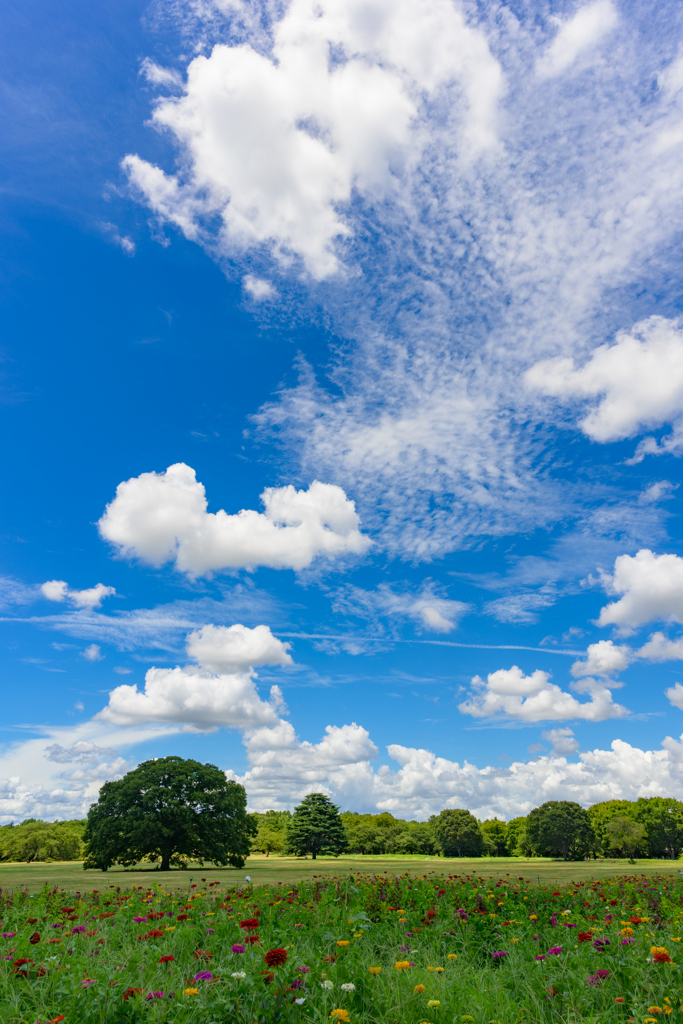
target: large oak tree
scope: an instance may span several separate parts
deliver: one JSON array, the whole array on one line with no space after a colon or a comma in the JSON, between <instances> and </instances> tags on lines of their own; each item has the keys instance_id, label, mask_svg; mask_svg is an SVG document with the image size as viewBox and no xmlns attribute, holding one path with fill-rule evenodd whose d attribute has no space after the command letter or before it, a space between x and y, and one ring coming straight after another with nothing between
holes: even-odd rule
<instances>
[{"instance_id":1,"label":"large oak tree","mask_svg":"<svg viewBox=\"0 0 683 1024\"><path fill-rule=\"evenodd\" d=\"M226 779L224 772L215 766L173 756L143 762L119 781L105 783L101 788L98 800L89 810L85 833L86 853L85 868L99 868L105 871L114 863L130 866L145 858L159 862L160 870L165 871L187 859L242 867L249 852L254 827L246 812L246 793L242 786Z\"/></svg>"}]
</instances>

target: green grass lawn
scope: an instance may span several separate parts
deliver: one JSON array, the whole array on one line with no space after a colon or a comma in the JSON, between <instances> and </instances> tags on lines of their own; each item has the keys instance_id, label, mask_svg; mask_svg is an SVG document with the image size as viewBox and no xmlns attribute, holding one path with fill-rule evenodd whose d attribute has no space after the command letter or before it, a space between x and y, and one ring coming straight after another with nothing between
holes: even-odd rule
<instances>
[{"instance_id":1,"label":"green grass lawn","mask_svg":"<svg viewBox=\"0 0 683 1024\"><path fill-rule=\"evenodd\" d=\"M162 876L151 864L129 869L114 867L106 873L91 870L83 871L81 862L0 863L0 886L3 890L25 888L33 893L47 883L72 891L89 892L113 884L128 887L134 884L148 884L163 877L165 884L181 888L200 877L229 884L242 881L248 873L254 885L282 882L291 883L326 874L374 873L427 875L475 874L485 877L510 875L523 880L560 883L625 874L678 873L683 870L683 862L664 860L641 860L630 866L626 860L604 860L567 863L550 859L488 858L467 859L392 855L320 857L316 860L284 857L253 855L243 869L193 865L188 871L173 871Z\"/></svg>"}]
</instances>

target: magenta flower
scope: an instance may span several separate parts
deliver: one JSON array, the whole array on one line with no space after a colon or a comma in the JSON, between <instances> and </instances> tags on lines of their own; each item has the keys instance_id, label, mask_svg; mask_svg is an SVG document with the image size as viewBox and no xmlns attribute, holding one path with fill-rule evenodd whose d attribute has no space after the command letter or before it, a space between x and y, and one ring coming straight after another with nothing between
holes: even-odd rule
<instances>
[{"instance_id":1,"label":"magenta flower","mask_svg":"<svg viewBox=\"0 0 683 1024\"><path fill-rule=\"evenodd\" d=\"M3 938L11 938L16 936L16 932L3 932L2 935Z\"/></svg>"},{"instance_id":2,"label":"magenta flower","mask_svg":"<svg viewBox=\"0 0 683 1024\"><path fill-rule=\"evenodd\" d=\"M307 973L310 971L310 967L306 966L300 966L296 968L297 972L303 973Z\"/></svg>"},{"instance_id":3,"label":"magenta flower","mask_svg":"<svg viewBox=\"0 0 683 1024\"><path fill-rule=\"evenodd\" d=\"M549 949L548 952L549 955L558 955L562 954L562 947L560 946L554 946Z\"/></svg>"},{"instance_id":4,"label":"magenta flower","mask_svg":"<svg viewBox=\"0 0 683 1024\"><path fill-rule=\"evenodd\" d=\"M492 957L495 958L500 958L504 957L508 955L507 951L496 951L492 952Z\"/></svg>"},{"instance_id":5,"label":"magenta flower","mask_svg":"<svg viewBox=\"0 0 683 1024\"><path fill-rule=\"evenodd\" d=\"M146 999L148 1001L156 999L160 999L164 998L164 993L160 991L153 991L147 994Z\"/></svg>"},{"instance_id":6,"label":"magenta flower","mask_svg":"<svg viewBox=\"0 0 683 1024\"><path fill-rule=\"evenodd\" d=\"M535 960L540 961L542 961L546 959L546 956L541 954L535 956Z\"/></svg>"},{"instance_id":7,"label":"magenta flower","mask_svg":"<svg viewBox=\"0 0 683 1024\"><path fill-rule=\"evenodd\" d=\"M80 926L75 926L72 930L71 934L84 933L86 932L86 928L85 924Z\"/></svg>"},{"instance_id":8,"label":"magenta flower","mask_svg":"<svg viewBox=\"0 0 683 1024\"><path fill-rule=\"evenodd\" d=\"M194 978L195 981L204 981L212 979L212 974L206 971L202 971L195 975Z\"/></svg>"},{"instance_id":9,"label":"magenta flower","mask_svg":"<svg viewBox=\"0 0 683 1024\"><path fill-rule=\"evenodd\" d=\"M244 953L245 949L245 946L237 944L231 947L233 953L235 953L239 954Z\"/></svg>"},{"instance_id":10,"label":"magenta flower","mask_svg":"<svg viewBox=\"0 0 683 1024\"><path fill-rule=\"evenodd\" d=\"M407 952L411 949L409 945L401 945L398 947L400 952Z\"/></svg>"},{"instance_id":11,"label":"magenta flower","mask_svg":"<svg viewBox=\"0 0 683 1024\"><path fill-rule=\"evenodd\" d=\"M140 923L145 922L149 919L146 917L138 916L133 918L134 923Z\"/></svg>"}]
</instances>

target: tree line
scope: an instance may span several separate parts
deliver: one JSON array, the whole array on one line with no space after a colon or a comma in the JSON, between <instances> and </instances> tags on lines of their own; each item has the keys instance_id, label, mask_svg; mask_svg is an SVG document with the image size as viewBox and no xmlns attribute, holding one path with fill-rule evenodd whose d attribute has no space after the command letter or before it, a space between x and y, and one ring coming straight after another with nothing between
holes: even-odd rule
<instances>
[{"instance_id":1,"label":"tree line","mask_svg":"<svg viewBox=\"0 0 683 1024\"><path fill-rule=\"evenodd\" d=\"M572 801L547 801L522 818L479 820L466 809L445 809L425 822L402 820L385 811L379 814L341 813L328 797L319 793L308 794L293 811L246 812L247 796L243 786L229 779L215 766L175 757L146 761L118 781L104 784L85 821L48 822L33 819L0 828L0 861L84 860L84 867L104 870L116 863L129 867L146 859L165 871L197 860L241 867L251 852L317 856L321 854L412 854L454 857L560 857L568 861L593 856L677 858L683 850L683 803L672 798L656 797L598 802L587 809Z\"/></svg>"}]
</instances>

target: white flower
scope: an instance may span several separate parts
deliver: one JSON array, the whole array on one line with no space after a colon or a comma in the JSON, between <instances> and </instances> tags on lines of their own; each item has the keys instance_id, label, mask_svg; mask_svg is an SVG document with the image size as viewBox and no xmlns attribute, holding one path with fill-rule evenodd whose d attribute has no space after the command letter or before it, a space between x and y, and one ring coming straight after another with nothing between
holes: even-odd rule
<instances>
[{"instance_id":1,"label":"white flower","mask_svg":"<svg viewBox=\"0 0 683 1024\"><path fill-rule=\"evenodd\" d=\"M343 983L341 986L341 990L345 992L351 992L355 991L355 985L352 983Z\"/></svg>"},{"instance_id":2,"label":"white flower","mask_svg":"<svg viewBox=\"0 0 683 1024\"><path fill-rule=\"evenodd\" d=\"M332 982L328 980L321 982L321 987L326 990L331 990L335 987L334 986Z\"/></svg>"},{"instance_id":3,"label":"white flower","mask_svg":"<svg viewBox=\"0 0 683 1024\"><path fill-rule=\"evenodd\" d=\"M301 997L294 1000L297 1005L303 1005L305 1001L305 997Z\"/></svg>"},{"instance_id":4,"label":"white flower","mask_svg":"<svg viewBox=\"0 0 683 1024\"><path fill-rule=\"evenodd\" d=\"M246 978L246 973L244 972L235 972L231 974L232 978L242 980Z\"/></svg>"}]
</instances>

